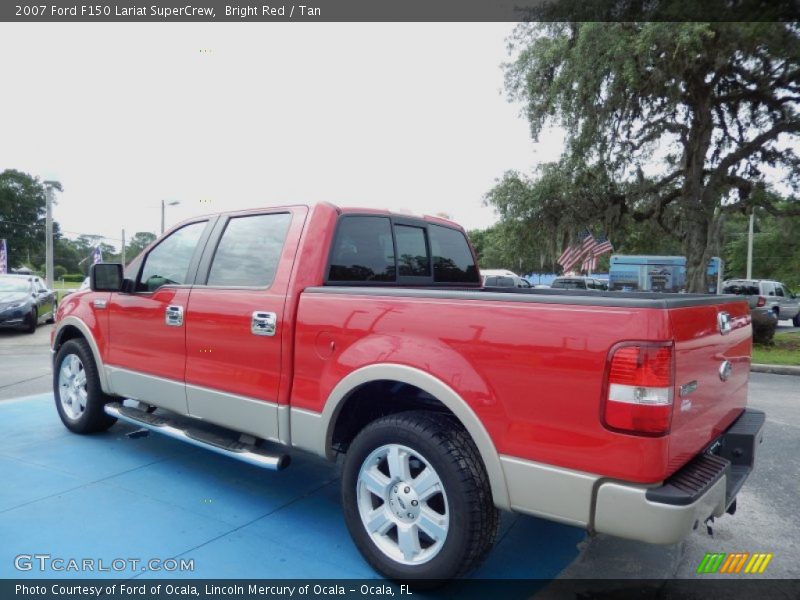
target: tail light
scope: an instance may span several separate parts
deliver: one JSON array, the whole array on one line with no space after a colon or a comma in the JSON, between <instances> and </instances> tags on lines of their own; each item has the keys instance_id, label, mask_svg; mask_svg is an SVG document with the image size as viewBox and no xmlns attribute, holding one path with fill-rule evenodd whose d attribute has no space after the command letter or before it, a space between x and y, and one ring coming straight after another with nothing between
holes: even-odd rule
<instances>
[{"instance_id":1,"label":"tail light","mask_svg":"<svg viewBox=\"0 0 800 600\"><path fill-rule=\"evenodd\" d=\"M661 435L668 432L671 424L673 401L674 374L673 346L669 344L642 342L621 345L612 350L607 365L607 382L602 414L603 422L606 427L623 432L642 435Z\"/></svg>"},{"instance_id":2,"label":"tail light","mask_svg":"<svg viewBox=\"0 0 800 600\"><path fill-rule=\"evenodd\" d=\"M757 302L757 307L762 307L766 305L766 298L763 296L759 296Z\"/></svg>"}]
</instances>

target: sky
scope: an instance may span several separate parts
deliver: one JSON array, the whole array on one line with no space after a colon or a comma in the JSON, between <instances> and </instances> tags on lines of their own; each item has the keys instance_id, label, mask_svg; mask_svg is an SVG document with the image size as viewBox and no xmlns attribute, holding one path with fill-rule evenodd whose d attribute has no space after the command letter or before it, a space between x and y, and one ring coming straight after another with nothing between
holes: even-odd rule
<instances>
[{"instance_id":1,"label":"sky","mask_svg":"<svg viewBox=\"0 0 800 600\"><path fill-rule=\"evenodd\" d=\"M506 42L512 23L358 23L142 23L4 24L0 24L0 52L4 59L4 89L0 96L4 125L0 137L0 171L10 167L63 184L53 215L69 238L84 234L106 236L106 242L118 246L124 228L129 239L137 231L160 232L161 201L180 203L166 208L166 227L195 215L244 208L325 201L344 206L384 208L422 214L445 213L468 229L489 227L497 218L491 208L483 206L483 196L508 169L530 172L537 163L557 159L564 139L559 131L550 131L534 144L519 104L509 102L503 89L502 63L508 60Z\"/></svg>"}]
</instances>

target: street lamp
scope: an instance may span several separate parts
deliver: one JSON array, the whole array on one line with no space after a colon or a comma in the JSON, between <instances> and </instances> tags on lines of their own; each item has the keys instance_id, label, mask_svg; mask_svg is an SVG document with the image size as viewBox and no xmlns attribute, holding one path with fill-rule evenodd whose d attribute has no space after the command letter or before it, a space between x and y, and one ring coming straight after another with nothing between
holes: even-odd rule
<instances>
[{"instance_id":1,"label":"street lamp","mask_svg":"<svg viewBox=\"0 0 800 600\"><path fill-rule=\"evenodd\" d=\"M61 183L55 180L47 180L43 182L45 187L46 199L46 250L45 273L46 286L52 290L54 282L54 259L53 236L53 227L52 206L55 202L54 195L54 189L61 191Z\"/></svg>"},{"instance_id":2,"label":"street lamp","mask_svg":"<svg viewBox=\"0 0 800 600\"><path fill-rule=\"evenodd\" d=\"M179 204L180 202L176 200L166 202L162 198L161 203L161 234L163 234L165 230L165 206L174 206Z\"/></svg>"}]
</instances>

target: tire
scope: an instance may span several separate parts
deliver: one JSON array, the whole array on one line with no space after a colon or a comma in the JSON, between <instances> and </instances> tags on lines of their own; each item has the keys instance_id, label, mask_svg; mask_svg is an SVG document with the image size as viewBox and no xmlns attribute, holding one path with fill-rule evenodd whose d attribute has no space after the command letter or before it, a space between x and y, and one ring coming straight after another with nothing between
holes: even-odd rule
<instances>
[{"instance_id":1,"label":"tire","mask_svg":"<svg viewBox=\"0 0 800 600\"><path fill-rule=\"evenodd\" d=\"M800 312L794 316L792 320L794 327L800 327Z\"/></svg>"},{"instance_id":2,"label":"tire","mask_svg":"<svg viewBox=\"0 0 800 600\"><path fill-rule=\"evenodd\" d=\"M494 544L500 512L493 505L488 478L478 451L466 431L450 416L432 412L410 411L383 417L366 426L356 437L345 456L342 480L342 502L345 521L356 546L370 565L381 574L393 579L416 580L418 586L431 587L467 573L479 565ZM368 521L373 532L368 531Z\"/></svg>"},{"instance_id":3,"label":"tire","mask_svg":"<svg viewBox=\"0 0 800 600\"><path fill-rule=\"evenodd\" d=\"M26 333L33 334L35 333L38 325L38 311L36 307L33 307L30 312L24 330Z\"/></svg>"},{"instance_id":4,"label":"tire","mask_svg":"<svg viewBox=\"0 0 800 600\"><path fill-rule=\"evenodd\" d=\"M115 418L108 416L103 409L104 405L113 399L102 391L99 380L97 367L90 348L84 339L72 339L64 343L58 351L54 364L54 378L53 382L55 401L59 416L64 425L72 432L84 434L104 431L116 422Z\"/></svg>"}]
</instances>

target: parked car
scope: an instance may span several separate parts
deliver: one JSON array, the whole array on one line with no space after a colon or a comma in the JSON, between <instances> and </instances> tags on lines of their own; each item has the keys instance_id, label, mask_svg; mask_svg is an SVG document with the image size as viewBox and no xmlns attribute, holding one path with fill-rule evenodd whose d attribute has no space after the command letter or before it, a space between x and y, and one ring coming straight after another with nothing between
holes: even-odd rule
<instances>
[{"instance_id":1,"label":"parked car","mask_svg":"<svg viewBox=\"0 0 800 600\"><path fill-rule=\"evenodd\" d=\"M47 289L43 281L38 276L11 274L0 274L0 326L20 328L30 333L35 332L38 325L43 322L53 323L55 315L56 302L55 293L51 290Z\"/></svg>"},{"instance_id":2,"label":"parked car","mask_svg":"<svg viewBox=\"0 0 800 600\"><path fill-rule=\"evenodd\" d=\"M528 281L509 270L497 269L483 269L480 271L482 282L485 287L522 288L528 289L532 287Z\"/></svg>"},{"instance_id":3,"label":"parked car","mask_svg":"<svg viewBox=\"0 0 800 600\"><path fill-rule=\"evenodd\" d=\"M193 218L169 231L127 266L102 262L91 266L91 290L64 299L53 335L55 406L64 425L76 434L106 430L118 419L271 470L287 467L289 452L308 451L333 460L342 455L341 506L356 547L376 570L390 578L444 580L465 574L482 562L495 540L500 509L529 514L635 540L671 545L708 519L734 512L737 493L752 469L765 415L746 408L751 344L747 302L735 297L682 294L603 294L579 290L530 290L508 293L482 287L475 257L463 229L448 221L320 204L245 211Z\"/></svg>"},{"instance_id":4,"label":"parked car","mask_svg":"<svg viewBox=\"0 0 800 600\"><path fill-rule=\"evenodd\" d=\"M795 327L800 327L800 302L796 294L792 293L785 285L778 281L761 279L731 279L724 282L722 288L722 293L740 296L746 296L752 309L760 309L772 312L777 320L791 319Z\"/></svg>"},{"instance_id":5,"label":"parked car","mask_svg":"<svg viewBox=\"0 0 800 600\"><path fill-rule=\"evenodd\" d=\"M551 283L550 287L557 289L586 290L592 290L605 291L609 289L608 282L598 278L579 276L574 276L570 277L558 277Z\"/></svg>"}]
</instances>

